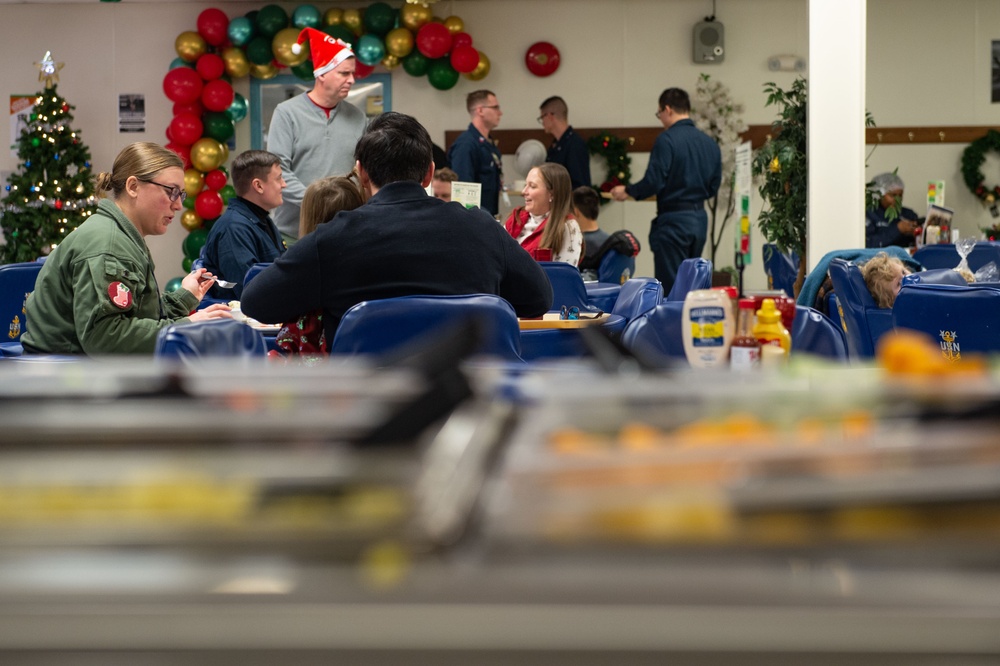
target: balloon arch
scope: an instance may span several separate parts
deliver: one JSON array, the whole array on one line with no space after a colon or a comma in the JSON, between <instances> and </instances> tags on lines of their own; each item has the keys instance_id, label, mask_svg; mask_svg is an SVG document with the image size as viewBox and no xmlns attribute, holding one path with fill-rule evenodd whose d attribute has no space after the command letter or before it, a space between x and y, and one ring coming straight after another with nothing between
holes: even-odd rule
<instances>
[{"instance_id":1,"label":"balloon arch","mask_svg":"<svg viewBox=\"0 0 1000 666\"><path fill-rule=\"evenodd\" d=\"M230 20L222 10L212 7L199 13L196 31L184 31L174 40L177 55L163 81L164 94L173 102L173 117L166 131L167 147L184 159L186 198L180 224L189 232L183 242L183 269L187 273L204 245L208 228L222 213L230 197L236 196L224 165L229 156L227 143L235 135L235 124L247 117L247 99L234 91L230 81L248 76L269 80L285 69L306 81L314 79L307 41L298 55L291 48L303 28L312 27L350 43L357 59L357 79L366 78L379 64L390 71L400 66L411 76L426 77L433 88L447 91L456 85L460 74L473 81L484 79L490 71L489 57L474 48L461 18L452 15L444 19L434 17L428 5L407 3L398 10L381 1L362 9L329 9L323 12L311 5L299 5L290 16L283 7L272 4ZM179 286L180 278L174 278L167 288Z\"/></svg>"}]
</instances>

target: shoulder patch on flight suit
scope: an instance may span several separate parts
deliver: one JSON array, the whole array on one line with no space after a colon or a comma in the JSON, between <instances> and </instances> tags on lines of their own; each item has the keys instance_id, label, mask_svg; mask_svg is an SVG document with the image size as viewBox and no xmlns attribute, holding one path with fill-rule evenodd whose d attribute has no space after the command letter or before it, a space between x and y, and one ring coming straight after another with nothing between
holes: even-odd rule
<instances>
[{"instance_id":1,"label":"shoulder patch on flight suit","mask_svg":"<svg viewBox=\"0 0 1000 666\"><path fill-rule=\"evenodd\" d=\"M121 282L112 282L108 288L108 295L112 303L120 309L128 309L132 303L132 293L128 286Z\"/></svg>"}]
</instances>

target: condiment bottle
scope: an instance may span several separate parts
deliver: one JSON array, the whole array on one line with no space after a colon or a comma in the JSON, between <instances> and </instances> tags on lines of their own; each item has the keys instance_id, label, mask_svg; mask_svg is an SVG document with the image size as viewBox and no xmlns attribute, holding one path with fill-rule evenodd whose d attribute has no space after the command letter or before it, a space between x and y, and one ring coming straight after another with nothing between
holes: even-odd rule
<instances>
[{"instance_id":1,"label":"condiment bottle","mask_svg":"<svg viewBox=\"0 0 1000 666\"><path fill-rule=\"evenodd\" d=\"M787 358L791 351L791 338L789 333L782 323L780 311L776 307L773 299L765 298L761 307L756 314L756 322L753 328L753 336L759 340L762 346L770 345L782 348Z\"/></svg>"},{"instance_id":2,"label":"condiment bottle","mask_svg":"<svg viewBox=\"0 0 1000 666\"><path fill-rule=\"evenodd\" d=\"M761 361L761 342L752 334L755 320L755 299L745 298L738 301L737 331L730 348L730 363L733 370L743 372L751 370L759 366Z\"/></svg>"},{"instance_id":3,"label":"condiment bottle","mask_svg":"<svg viewBox=\"0 0 1000 666\"><path fill-rule=\"evenodd\" d=\"M685 298L682 314L682 333L686 358L693 367L717 367L726 365L729 358L729 349L734 333L734 318L730 296L724 291L717 289L690 290Z\"/></svg>"}]
</instances>

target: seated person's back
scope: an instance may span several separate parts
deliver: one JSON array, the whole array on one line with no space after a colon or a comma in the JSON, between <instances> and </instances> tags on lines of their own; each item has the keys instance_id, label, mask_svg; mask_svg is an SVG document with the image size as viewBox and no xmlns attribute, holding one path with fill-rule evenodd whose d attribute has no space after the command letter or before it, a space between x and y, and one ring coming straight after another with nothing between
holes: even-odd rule
<instances>
[{"instance_id":1,"label":"seated person's back","mask_svg":"<svg viewBox=\"0 0 1000 666\"><path fill-rule=\"evenodd\" d=\"M597 268L584 268L584 266L597 266L600 262L599 252L604 244L609 238L609 234L599 228L597 220L600 209L600 197L592 187L582 186L574 189L572 193L572 200L574 215L584 236L584 252L581 264L581 272L586 280L597 280Z\"/></svg>"},{"instance_id":2,"label":"seated person's back","mask_svg":"<svg viewBox=\"0 0 1000 666\"><path fill-rule=\"evenodd\" d=\"M327 338L331 340L342 316L350 307L362 301L417 294L497 294L509 301L519 317L541 316L552 304L551 286L541 268L488 213L429 197L425 189L432 179L431 140L425 129L414 118L390 111L374 119L355 149L361 183L371 196L366 204L352 211L344 211L295 244L249 285L242 299L243 312L261 321L289 321L303 314L322 307Z\"/></svg>"},{"instance_id":3,"label":"seated person's back","mask_svg":"<svg viewBox=\"0 0 1000 666\"><path fill-rule=\"evenodd\" d=\"M243 152L234 159L232 166L232 177L237 196L230 199L227 209L211 228L202 253L205 268L220 279L236 283L235 287L227 290L215 284L210 293L211 297L227 299L241 296L246 272L254 263L270 263L284 252L286 246L268 213L282 203L282 191L286 185L282 175L279 156L266 151L252 150Z\"/></svg>"}]
</instances>

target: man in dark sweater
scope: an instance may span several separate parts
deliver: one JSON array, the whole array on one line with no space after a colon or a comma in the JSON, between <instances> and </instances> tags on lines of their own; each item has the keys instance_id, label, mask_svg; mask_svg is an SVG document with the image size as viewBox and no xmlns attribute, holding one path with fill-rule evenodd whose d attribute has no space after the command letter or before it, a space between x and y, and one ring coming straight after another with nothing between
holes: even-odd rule
<instances>
[{"instance_id":1,"label":"man in dark sweater","mask_svg":"<svg viewBox=\"0 0 1000 666\"><path fill-rule=\"evenodd\" d=\"M331 341L345 311L361 301L419 294L455 295L480 293L497 294L510 302L519 317L538 317L551 308L553 293L544 271L488 213L428 196L425 189L433 178L432 143L426 129L410 116L389 111L373 120L354 150L361 182L370 196L365 206L342 212L294 245L246 287L241 302L244 313L260 321L277 322L291 321L308 312L322 309L327 339Z\"/></svg>"}]
</instances>

